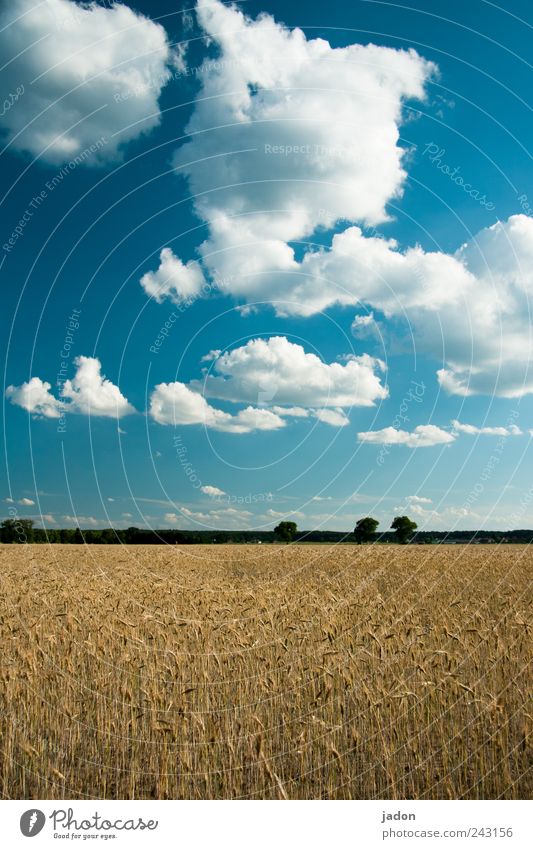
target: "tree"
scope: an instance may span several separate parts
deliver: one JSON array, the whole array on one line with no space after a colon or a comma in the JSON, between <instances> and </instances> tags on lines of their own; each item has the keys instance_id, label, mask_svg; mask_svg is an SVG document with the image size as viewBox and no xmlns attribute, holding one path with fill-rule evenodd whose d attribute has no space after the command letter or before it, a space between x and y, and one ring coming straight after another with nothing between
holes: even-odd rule
<instances>
[{"instance_id":1,"label":"tree","mask_svg":"<svg viewBox=\"0 0 533 849\"><path fill-rule=\"evenodd\" d=\"M390 528L396 532L397 541L401 544L406 544L411 536L417 528L417 524L411 520L406 516L395 516Z\"/></svg>"},{"instance_id":2,"label":"tree","mask_svg":"<svg viewBox=\"0 0 533 849\"><path fill-rule=\"evenodd\" d=\"M7 519L2 522L1 527L1 541L5 543L30 543L34 541L34 520L17 518L15 519Z\"/></svg>"},{"instance_id":3,"label":"tree","mask_svg":"<svg viewBox=\"0 0 533 849\"><path fill-rule=\"evenodd\" d=\"M275 527L274 532L277 537L286 542L291 542L296 534L297 530L297 526L295 522L289 521L282 521Z\"/></svg>"},{"instance_id":4,"label":"tree","mask_svg":"<svg viewBox=\"0 0 533 849\"><path fill-rule=\"evenodd\" d=\"M358 544L374 541L376 530L379 524L379 521L371 517L364 517L357 521L354 533L355 538Z\"/></svg>"}]
</instances>

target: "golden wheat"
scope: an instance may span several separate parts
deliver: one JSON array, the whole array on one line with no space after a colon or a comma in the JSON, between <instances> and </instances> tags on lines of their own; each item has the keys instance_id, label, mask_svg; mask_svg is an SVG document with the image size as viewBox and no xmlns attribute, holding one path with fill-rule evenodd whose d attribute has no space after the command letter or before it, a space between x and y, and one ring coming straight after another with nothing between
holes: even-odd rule
<instances>
[{"instance_id":1,"label":"golden wheat","mask_svg":"<svg viewBox=\"0 0 533 849\"><path fill-rule=\"evenodd\" d=\"M189 547L33 546L0 546L1 638L0 727L1 737L0 790L4 798L495 798L525 798L532 790L531 707L528 698L531 639L531 549L520 546L193 546Z\"/></svg>"}]
</instances>

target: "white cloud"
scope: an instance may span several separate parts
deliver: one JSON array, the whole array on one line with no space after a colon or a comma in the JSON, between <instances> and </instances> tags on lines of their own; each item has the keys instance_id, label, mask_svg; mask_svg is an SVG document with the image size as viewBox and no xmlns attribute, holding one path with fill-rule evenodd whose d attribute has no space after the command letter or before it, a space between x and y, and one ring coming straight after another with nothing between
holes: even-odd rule
<instances>
[{"instance_id":1,"label":"white cloud","mask_svg":"<svg viewBox=\"0 0 533 849\"><path fill-rule=\"evenodd\" d=\"M210 511L210 515L215 516L227 516L243 518L249 518L254 514L250 511L244 510L239 510L235 508L229 507L227 508Z\"/></svg>"},{"instance_id":2,"label":"white cloud","mask_svg":"<svg viewBox=\"0 0 533 849\"><path fill-rule=\"evenodd\" d=\"M187 177L198 215L208 224L209 237L199 249L205 267L220 289L249 301L279 298L278 311L305 311L305 305L282 304L293 300L301 270L289 242L309 237L319 227L332 227L341 220L374 224L387 220L386 203L401 195L406 175L403 166L405 150L399 143L399 128L406 99L423 99L425 85L436 69L413 50L398 50L370 44L333 48L323 38L308 40L300 29L291 31L264 14L254 21L234 7L215 2L197 5L198 22L219 52L219 61L206 60L201 73L202 86L188 127L189 139L175 154L174 161L179 174Z\"/></svg>"},{"instance_id":3,"label":"white cloud","mask_svg":"<svg viewBox=\"0 0 533 849\"><path fill-rule=\"evenodd\" d=\"M77 370L72 380L65 380L61 393L62 401L56 398L50 393L51 385L37 377L32 378L18 387L9 385L5 394L13 404L20 406L36 416L57 418L64 413L71 413L116 418L136 412L133 407L122 394L119 388L101 374L101 363L97 358L80 356L73 360Z\"/></svg>"},{"instance_id":4,"label":"white cloud","mask_svg":"<svg viewBox=\"0 0 533 849\"><path fill-rule=\"evenodd\" d=\"M324 408L318 409L298 407L297 406L289 407L276 406L271 407L273 412L283 417L305 418L314 417L327 424L334 427L344 427L350 423L348 418L341 408Z\"/></svg>"},{"instance_id":5,"label":"white cloud","mask_svg":"<svg viewBox=\"0 0 533 849\"><path fill-rule=\"evenodd\" d=\"M255 287L262 298L264 284L260 276L264 271L299 271L289 242L310 236L317 227L330 227L342 219L374 223L387 220L386 202L401 195L405 176L402 161L406 152L398 143L404 100L424 97L424 85L435 69L413 50L405 51L371 45L354 44L334 49L322 38L308 40L300 29L291 31L264 14L252 21L235 7L214 2L197 6L198 23L218 49L220 62L205 61L201 74L202 86L187 130L191 138L175 154L174 164L188 180L198 215L209 224L209 239L200 247L204 263L221 288L252 300Z\"/></svg>"},{"instance_id":6,"label":"white cloud","mask_svg":"<svg viewBox=\"0 0 533 849\"><path fill-rule=\"evenodd\" d=\"M52 514L43 514L41 517L42 521L51 524L57 524L56 520Z\"/></svg>"},{"instance_id":7,"label":"white cloud","mask_svg":"<svg viewBox=\"0 0 533 849\"><path fill-rule=\"evenodd\" d=\"M17 503L18 505L25 506L33 506L35 503L35 501L26 497L24 497L16 501L10 497L5 497L4 502L9 504L13 504Z\"/></svg>"},{"instance_id":8,"label":"white cloud","mask_svg":"<svg viewBox=\"0 0 533 849\"><path fill-rule=\"evenodd\" d=\"M361 315L356 315L352 323L352 331L355 336L359 328L367 328L373 325L375 321L373 313Z\"/></svg>"},{"instance_id":9,"label":"white cloud","mask_svg":"<svg viewBox=\"0 0 533 849\"><path fill-rule=\"evenodd\" d=\"M298 417L307 418L311 416L335 427L341 427L350 424L348 418L338 406L318 409L276 404L267 409L266 404L274 398L288 404L293 396L303 402L342 404L356 403L370 405L372 397L385 396L387 392L372 371L372 366L383 367L382 363L369 357L352 358L344 365L337 363L326 365L314 354L306 354L301 346L291 343L284 337L273 337L267 340L256 339L217 358L213 368L221 374L207 376L203 381L195 380L188 386L179 382L157 385L151 397L150 415L161 424L202 424L220 430L242 433L254 430L272 430L285 426L284 418ZM253 401L265 405L259 408L250 406L234 415L221 411L208 403L203 394L235 402Z\"/></svg>"},{"instance_id":10,"label":"white cloud","mask_svg":"<svg viewBox=\"0 0 533 849\"><path fill-rule=\"evenodd\" d=\"M177 524L180 520L181 517L179 516L175 513L172 513L168 512L170 513L165 513L163 517L165 522L172 524Z\"/></svg>"},{"instance_id":11,"label":"white cloud","mask_svg":"<svg viewBox=\"0 0 533 849\"><path fill-rule=\"evenodd\" d=\"M80 4L64 0L10 0L0 17L0 50L6 62L1 75L3 92L13 92L22 86L23 94L3 118L9 140L15 148L55 163L69 162L101 138L106 141L87 162L119 158L119 146L157 126L160 120L159 95L170 76L169 63L181 66L180 51L171 51L164 28L123 4L109 5L105 8L96 3Z\"/></svg>"},{"instance_id":12,"label":"white cloud","mask_svg":"<svg viewBox=\"0 0 533 849\"><path fill-rule=\"evenodd\" d=\"M343 427L351 424L348 418L341 409L334 409L322 408L314 411L314 416L321 421L335 427Z\"/></svg>"},{"instance_id":13,"label":"white cloud","mask_svg":"<svg viewBox=\"0 0 533 849\"><path fill-rule=\"evenodd\" d=\"M373 312L363 314L357 314L354 319L351 326L351 333L359 342L368 341L376 345L380 345L382 349L386 350L389 344L390 333L384 322L376 319Z\"/></svg>"},{"instance_id":14,"label":"white cloud","mask_svg":"<svg viewBox=\"0 0 533 849\"><path fill-rule=\"evenodd\" d=\"M436 371L436 374L439 385L449 394L465 397L469 397L473 395L474 391L469 385L467 373L460 377L451 370L443 368Z\"/></svg>"},{"instance_id":15,"label":"white cloud","mask_svg":"<svg viewBox=\"0 0 533 849\"><path fill-rule=\"evenodd\" d=\"M198 263L190 260L187 264L182 263L180 259L175 256L170 248L165 248L161 251L159 268L154 272L148 272L141 278L140 282L147 295L154 298L156 302L160 303L167 298L176 304L196 298L201 294L205 281L204 275Z\"/></svg>"},{"instance_id":16,"label":"white cloud","mask_svg":"<svg viewBox=\"0 0 533 849\"><path fill-rule=\"evenodd\" d=\"M84 515L77 516L65 515L61 518L70 524L82 527L88 525L95 526L99 524L98 520L94 517L90 516L82 516Z\"/></svg>"},{"instance_id":17,"label":"white cloud","mask_svg":"<svg viewBox=\"0 0 533 849\"><path fill-rule=\"evenodd\" d=\"M296 406L288 407L284 407L275 405L271 408L273 412L281 416L286 417L307 418L310 414L310 410L305 408Z\"/></svg>"},{"instance_id":18,"label":"white cloud","mask_svg":"<svg viewBox=\"0 0 533 849\"><path fill-rule=\"evenodd\" d=\"M407 508L410 514L415 516L420 519L427 519L440 516L438 512L432 508L428 508L422 504L418 503L410 503ZM398 508L399 510L403 510L405 508Z\"/></svg>"},{"instance_id":19,"label":"white cloud","mask_svg":"<svg viewBox=\"0 0 533 849\"><path fill-rule=\"evenodd\" d=\"M502 427L498 426L494 427L479 427L469 424L463 424L456 420L452 420L451 424L455 432L459 433L463 433L471 435L490 435L499 436L522 435L521 429L515 425L511 425L508 427Z\"/></svg>"},{"instance_id":20,"label":"white cloud","mask_svg":"<svg viewBox=\"0 0 533 849\"><path fill-rule=\"evenodd\" d=\"M276 430L285 426L284 420L269 410L265 409L260 409L250 406L238 412L224 429L236 432L246 432L254 430Z\"/></svg>"},{"instance_id":21,"label":"white cloud","mask_svg":"<svg viewBox=\"0 0 533 849\"><path fill-rule=\"evenodd\" d=\"M218 358L222 352L220 349L213 349L201 358L201 362L210 362Z\"/></svg>"},{"instance_id":22,"label":"white cloud","mask_svg":"<svg viewBox=\"0 0 533 849\"><path fill-rule=\"evenodd\" d=\"M432 504L432 500L428 498L415 495L405 497L405 503L398 505L393 508L395 513L403 513L407 511L418 518L427 518L439 515L430 505Z\"/></svg>"},{"instance_id":23,"label":"white cloud","mask_svg":"<svg viewBox=\"0 0 533 849\"><path fill-rule=\"evenodd\" d=\"M97 358L80 356L73 360L78 369L73 379L65 381L62 392L62 397L70 401L75 412L89 415L116 418L136 412L132 406L122 394L119 388L101 374L101 363Z\"/></svg>"},{"instance_id":24,"label":"white cloud","mask_svg":"<svg viewBox=\"0 0 533 849\"><path fill-rule=\"evenodd\" d=\"M533 337L530 330L530 298L533 292L533 218L517 215L480 232L453 255L435 252L427 253L417 247L401 251L393 240L365 238L356 226L333 237L331 252L307 254L301 263L306 274L298 285L297 298L308 313L338 303L366 303L383 312L394 324L396 334L412 334L417 352L445 361L436 376L444 390L464 397L477 394L517 397L533 392L533 370L530 366L533 350Z\"/></svg>"},{"instance_id":25,"label":"white cloud","mask_svg":"<svg viewBox=\"0 0 533 849\"><path fill-rule=\"evenodd\" d=\"M292 517L301 519L305 518L305 514L300 511L288 511L284 512L280 511L276 511L272 509L267 510L265 515L271 518L279 519L278 518L284 519Z\"/></svg>"},{"instance_id":26,"label":"white cloud","mask_svg":"<svg viewBox=\"0 0 533 849\"><path fill-rule=\"evenodd\" d=\"M19 406L36 416L42 416L48 418L59 418L61 414L61 404L50 392L51 384L36 377L32 377L29 382L25 382L20 386L7 386L6 395L12 404Z\"/></svg>"},{"instance_id":27,"label":"white cloud","mask_svg":"<svg viewBox=\"0 0 533 849\"><path fill-rule=\"evenodd\" d=\"M315 353L306 353L301 345L291 342L284 335L264 339L260 338L249 340L245 345L227 352L216 359L211 372L201 381L192 381L191 386L204 392L206 396L235 401L268 404L274 401L278 410L281 405L312 407L335 407L372 406L376 400L386 398L389 392L382 384L376 372L384 370L384 364L379 360L367 355L353 356L344 364L337 362L326 364ZM285 415L297 415L293 409Z\"/></svg>"},{"instance_id":28,"label":"white cloud","mask_svg":"<svg viewBox=\"0 0 533 849\"><path fill-rule=\"evenodd\" d=\"M284 426L284 420L268 410L254 408L250 406L233 415L211 406L201 394L180 382L157 384L150 397L150 416L160 424L185 425L202 424L207 427L222 431L234 433L248 433L255 430L275 430Z\"/></svg>"},{"instance_id":29,"label":"white cloud","mask_svg":"<svg viewBox=\"0 0 533 849\"><path fill-rule=\"evenodd\" d=\"M200 488L203 493L210 496L214 497L218 496L222 496L226 494L223 490L215 486L209 485L205 485Z\"/></svg>"},{"instance_id":30,"label":"white cloud","mask_svg":"<svg viewBox=\"0 0 533 849\"><path fill-rule=\"evenodd\" d=\"M453 434L433 425L419 425L412 432L408 432L389 427L376 431L362 432L358 433L358 437L359 441L363 442L386 445L404 445L411 448L427 447L454 442L455 437Z\"/></svg>"}]
</instances>

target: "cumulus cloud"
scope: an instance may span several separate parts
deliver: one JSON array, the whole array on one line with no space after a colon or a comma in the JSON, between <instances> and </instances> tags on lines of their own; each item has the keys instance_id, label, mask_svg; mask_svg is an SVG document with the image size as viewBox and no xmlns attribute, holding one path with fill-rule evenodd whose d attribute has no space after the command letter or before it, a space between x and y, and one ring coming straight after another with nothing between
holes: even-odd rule
<instances>
[{"instance_id":1,"label":"cumulus cloud","mask_svg":"<svg viewBox=\"0 0 533 849\"><path fill-rule=\"evenodd\" d=\"M335 427L343 427L349 425L350 423L349 419L341 409L334 409L323 408L314 411L314 416L321 421Z\"/></svg>"},{"instance_id":2,"label":"cumulus cloud","mask_svg":"<svg viewBox=\"0 0 533 849\"><path fill-rule=\"evenodd\" d=\"M191 261L185 264L175 256L170 248L164 248L160 255L160 265L156 271L144 274L140 281L142 286L147 294L159 303L167 298L177 304L193 299L199 296L205 283L203 272L197 262Z\"/></svg>"},{"instance_id":3,"label":"cumulus cloud","mask_svg":"<svg viewBox=\"0 0 533 849\"><path fill-rule=\"evenodd\" d=\"M438 513L429 505L432 505L432 500L428 498L415 495L405 497L405 503L394 507L394 512L398 513L402 513L407 510L418 518L428 518L432 516L438 516Z\"/></svg>"},{"instance_id":4,"label":"cumulus cloud","mask_svg":"<svg viewBox=\"0 0 533 849\"><path fill-rule=\"evenodd\" d=\"M173 525L177 524L180 520L181 517L177 514L172 512L168 512L164 514L163 518L166 523L169 523Z\"/></svg>"},{"instance_id":5,"label":"cumulus cloud","mask_svg":"<svg viewBox=\"0 0 533 849\"><path fill-rule=\"evenodd\" d=\"M350 423L348 418L341 408L324 408L318 409L298 407L284 407L275 405L270 409L274 412L283 417L294 418L316 418L325 423L335 427L344 427Z\"/></svg>"},{"instance_id":6,"label":"cumulus cloud","mask_svg":"<svg viewBox=\"0 0 533 849\"><path fill-rule=\"evenodd\" d=\"M197 5L198 23L217 47L221 62L204 64L203 85L187 130L193 136L175 155L175 163L188 178L193 194L222 190L217 198L203 195L196 207L211 227L211 242L202 249L207 261L224 277L224 257L212 262L208 255L221 236L236 246L246 265L244 272L260 270L272 253L284 268L294 261L286 242L311 234L319 225L332 226L338 219L377 221L386 220L385 204L401 193L405 175L398 128L405 98L424 98L424 84L435 68L412 51L356 44L334 49L323 39L308 40L300 29L290 31L265 14L254 21L235 8L215 2ZM257 189L248 185L263 178L261 206L257 205ZM246 224L232 220L232 215L254 212ZM245 240L258 241L258 251L243 250ZM280 211L276 214L256 213L257 208ZM220 150L245 151L221 157ZM217 134L203 132L217 125ZM289 178L290 190L282 185ZM342 114L343 121L331 120Z\"/></svg>"},{"instance_id":7,"label":"cumulus cloud","mask_svg":"<svg viewBox=\"0 0 533 849\"><path fill-rule=\"evenodd\" d=\"M375 431L362 432L358 433L358 438L360 442L371 443L385 445L404 445L411 448L429 447L453 442L456 438L453 434L434 425L419 425L411 432L404 431L390 427Z\"/></svg>"},{"instance_id":8,"label":"cumulus cloud","mask_svg":"<svg viewBox=\"0 0 533 849\"><path fill-rule=\"evenodd\" d=\"M250 406L233 415L211 406L201 394L180 382L158 384L153 390L150 400L150 415L158 424L187 425L202 424L208 428L233 433L248 433L255 430L275 430L284 426L284 420L270 410L254 408Z\"/></svg>"},{"instance_id":9,"label":"cumulus cloud","mask_svg":"<svg viewBox=\"0 0 533 849\"><path fill-rule=\"evenodd\" d=\"M200 488L203 493L212 497L221 496L227 494L223 490L215 486L209 485L205 485Z\"/></svg>"},{"instance_id":10,"label":"cumulus cloud","mask_svg":"<svg viewBox=\"0 0 533 849\"><path fill-rule=\"evenodd\" d=\"M6 391L6 395L12 403L21 407L36 416L58 418L64 413L71 413L118 418L135 412L133 407L122 394L117 386L101 374L101 364L98 358L79 356L73 360L77 370L72 380L65 380L61 390L61 400L50 393L51 385L35 376L20 386L9 386Z\"/></svg>"},{"instance_id":11,"label":"cumulus cloud","mask_svg":"<svg viewBox=\"0 0 533 849\"><path fill-rule=\"evenodd\" d=\"M459 433L463 433L471 435L490 435L499 436L522 435L521 429L517 426L513 424L507 427L495 426L497 427L480 427L469 424L464 424L456 420L452 420L451 424L455 432Z\"/></svg>"},{"instance_id":12,"label":"cumulus cloud","mask_svg":"<svg viewBox=\"0 0 533 849\"><path fill-rule=\"evenodd\" d=\"M73 516L66 514L68 515L63 515L62 519L69 524L72 524L80 527L89 525L94 527L99 524L98 520L92 516Z\"/></svg>"},{"instance_id":13,"label":"cumulus cloud","mask_svg":"<svg viewBox=\"0 0 533 849\"><path fill-rule=\"evenodd\" d=\"M101 363L97 358L80 356L74 360L77 370L74 379L65 381L62 391L62 397L71 402L75 412L90 415L116 418L136 412L133 407L122 394L119 388L101 374Z\"/></svg>"},{"instance_id":14,"label":"cumulus cloud","mask_svg":"<svg viewBox=\"0 0 533 849\"><path fill-rule=\"evenodd\" d=\"M285 407L274 405L271 410L281 416L300 418L307 418L310 414L310 410L306 408L294 406L290 407Z\"/></svg>"},{"instance_id":15,"label":"cumulus cloud","mask_svg":"<svg viewBox=\"0 0 533 849\"><path fill-rule=\"evenodd\" d=\"M249 406L232 417L234 423L230 423L228 430L235 432L245 432L253 430L276 430L285 426L285 422L278 416L269 410Z\"/></svg>"},{"instance_id":16,"label":"cumulus cloud","mask_svg":"<svg viewBox=\"0 0 533 849\"><path fill-rule=\"evenodd\" d=\"M358 341L366 341L377 342L385 345L387 341L387 331L383 323L375 318L374 312L362 314L357 314L352 322L351 329L352 334Z\"/></svg>"},{"instance_id":17,"label":"cumulus cloud","mask_svg":"<svg viewBox=\"0 0 533 849\"><path fill-rule=\"evenodd\" d=\"M468 378L469 376L466 372L461 376L449 369L443 368L436 371L437 381L444 391L451 395L455 395L464 397L468 397L474 395L474 390L470 387Z\"/></svg>"},{"instance_id":18,"label":"cumulus cloud","mask_svg":"<svg viewBox=\"0 0 533 849\"><path fill-rule=\"evenodd\" d=\"M335 49L323 38L308 40L299 28L291 31L265 14L254 21L236 8L217 1L196 6L199 25L218 52L220 61L205 60L201 73L202 87L187 129L190 139L175 153L174 162L178 173L187 177L198 215L208 224L209 238L199 249L206 268L222 289L252 299L255 286L261 297L264 285L261 274L273 271L299 271L290 242L310 236L318 227L331 227L341 219L374 223L387 220L386 202L401 195L405 178L403 163L405 151L399 144L399 128L406 99L425 97L424 87L436 68L413 51L357 44Z\"/></svg>"},{"instance_id":19,"label":"cumulus cloud","mask_svg":"<svg viewBox=\"0 0 533 849\"><path fill-rule=\"evenodd\" d=\"M36 416L42 416L46 418L58 418L61 414L61 402L56 399L51 393L51 384L37 377L33 377L28 381L19 386L9 385L6 390L6 396L12 404L19 406Z\"/></svg>"},{"instance_id":20,"label":"cumulus cloud","mask_svg":"<svg viewBox=\"0 0 533 849\"><path fill-rule=\"evenodd\" d=\"M272 509L268 509L265 515L270 518L277 519L297 518L301 519L305 518L305 514L300 511L277 511Z\"/></svg>"},{"instance_id":21,"label":"cumulus cloud","mask_svg":"<svg viewBox=\"0 0 533 849\"><path fill-rule=\"evenodd\" d=\"M172 51L164 28L124 4L101 6L97 3L78 4L69 0L46 0L45 4L31 0L11 0L0 15L0 47L5 63L1 76L3 92L14 92L22 88L22 94L2 120L9 142L15 148L54 163L63 163L71 160L102 138L106 141L87 162L118 158L120 146L157 126L160 120L158 99L171 74L169 64L183 68L182 51Z\"/></svg>"},{"instance_id":22,"label":"cumulus cloud","mask_svg":"<svg viewBox=\"0 0 533 849\"><path fill-rule=\"evenodd\" d=\"M235 401L266 404L274 402L278 410L282 404L309 407L335 407L372 406L376 400L386 398L389 392L382 384L376 371L384 371L384 364L379 360L368 355L353 356L344 364L337 362L326 364L315 353L306 353L302 346L291 342L283 335L266 339L252 339L243 346L224 353L216 359L211 372L201 381L192 381L191 386L204 392L206 396ZM286 415L298 415L293 408Z\"/></svg>"},{"instance_id":23,"label":"cumulus cloud","mask_svg":"<svg viewBox=\"0 0 533 849\"><path fill-rule=\"evenodd\" d=\"M188 385L178 381L158 384L151 394L149 415L158 423L178 425L199 424L221 431L243 433L260 430L274 430L285 426L285 419L296 417L306 418L314 417L336 428L350 423L342 408L353 405L371 406L377 398L384 398L389 394L374 371L385 369L381 361L366 355L350 357L346 363L324 363L314 354L306 353L302 346L292 343L285 337L274 337L267 339L252 339L245 345L217 356L203 380L194 380ZM234 403L253 403L234 414L218 409L206 400L213 397Z\"/></svg>"},{"instance_id":24,"label":"cumulus cloud","mask_svg":"<svg viewBox=\"0 0 533 849\"><path fill-rule=\"evenodd\" d=\"M201 362L210 362L218 358L222 352L220 349L213 349L201 358Z\"/></svg>"}]
</instances>

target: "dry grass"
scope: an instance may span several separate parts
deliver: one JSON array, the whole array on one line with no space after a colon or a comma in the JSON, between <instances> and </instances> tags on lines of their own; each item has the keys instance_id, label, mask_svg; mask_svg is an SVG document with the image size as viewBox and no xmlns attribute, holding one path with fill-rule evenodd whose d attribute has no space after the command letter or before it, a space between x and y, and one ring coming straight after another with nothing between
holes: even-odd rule
<instances>
[{"instance_id":1,"label":"dry grass","mask_svg":"<svg viewBox=\"0 0 533 849\"><path fill-rule=\"evenodd\" d=\"M531 794L531 706L527 703L531 631L531 550L523 546L423 547L232 546L164 547L0 546L1 644L0 729L1 733L0 792L7 798L522 798Z\"/></svg>"}]
</instances>

